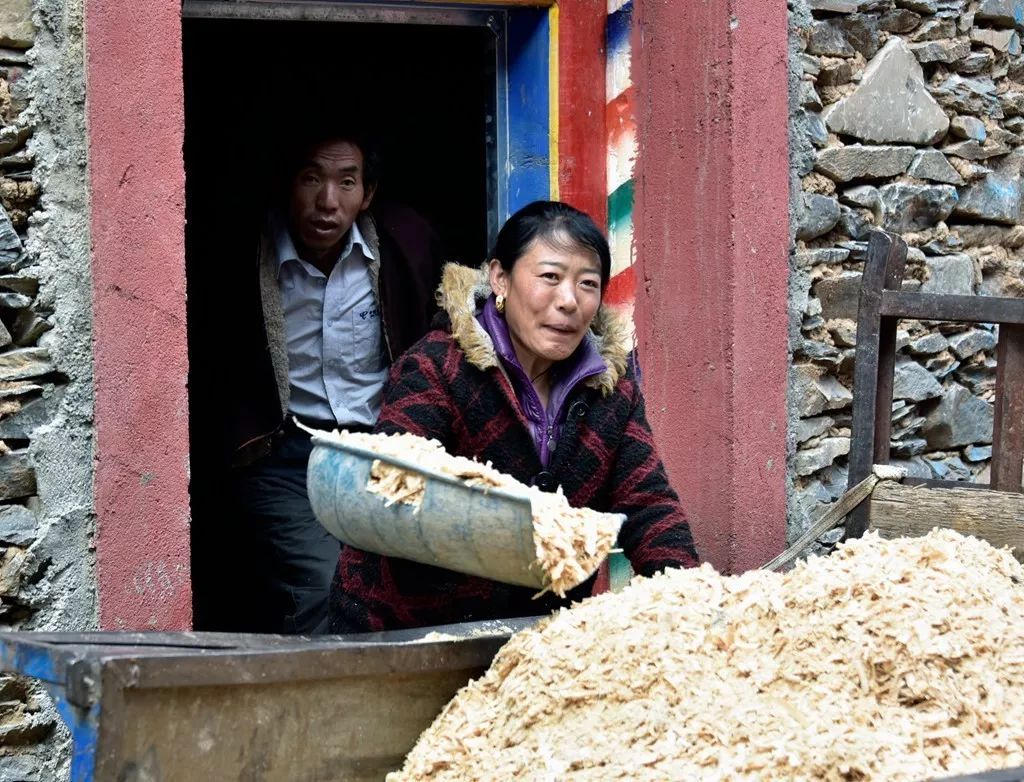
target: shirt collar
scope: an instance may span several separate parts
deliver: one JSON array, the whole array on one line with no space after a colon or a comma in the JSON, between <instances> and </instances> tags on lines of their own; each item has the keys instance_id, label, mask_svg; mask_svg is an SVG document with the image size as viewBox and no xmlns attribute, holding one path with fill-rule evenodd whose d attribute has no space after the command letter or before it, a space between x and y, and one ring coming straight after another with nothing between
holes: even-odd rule
<instances>
[{"instance_id":1,"label":"shirt collar","mask_svg":"<svg viewBox=\"0 0 1024 782\"><path fill-rule=\"evenodd\" d=\"M269 221L277 255L279 273L284 264L290 261L296 261L311 268L315 268L300 258L290 233L284 220L280 214L275 212L270 215ZM367 261L372 261L376 260L374 253L359 228L357 219L351 227L345 244L339 256L339 261L348 258L357 246Z\"/></svg>"}]
</instances>

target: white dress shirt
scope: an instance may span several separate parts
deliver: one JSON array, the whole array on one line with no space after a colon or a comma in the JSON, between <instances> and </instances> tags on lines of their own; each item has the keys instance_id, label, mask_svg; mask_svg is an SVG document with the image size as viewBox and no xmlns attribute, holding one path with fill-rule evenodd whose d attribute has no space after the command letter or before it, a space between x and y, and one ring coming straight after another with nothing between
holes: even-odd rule
<instances>
[{"instance_id":1,"label":"white dress shirt","mask_svg":"<svg viewBox=\"0 0 1024 782\"><path fill-rule=\"evenodd\" d=\"M355 223L329 277L299 257L289 232L280 218L276 216L271 222L278 259L278 281L280 286L289 364L290 399L289 412L299 416L344 424L374 425L379 415L387 367L383 344L381 314L373 291L368 264L373 258L372 252Z\"/></svg>"}]
</instances>

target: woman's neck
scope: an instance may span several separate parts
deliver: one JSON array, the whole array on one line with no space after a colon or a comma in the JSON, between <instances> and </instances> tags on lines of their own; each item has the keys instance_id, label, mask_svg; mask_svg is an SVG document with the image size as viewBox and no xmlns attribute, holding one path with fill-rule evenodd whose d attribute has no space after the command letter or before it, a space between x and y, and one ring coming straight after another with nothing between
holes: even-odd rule
<instances>
[{"instance_id":1,"label":"woman's neck","mask_svg":"<svg viewBox=\"0 0 1024 782\"><path fill-rule=\"evenodd\" d=\"M512 344L517 360L529 379L546 409L551 385L551 370L555 362L532 353L519 344L513 335Z\"/></svg>"}]
</instances>

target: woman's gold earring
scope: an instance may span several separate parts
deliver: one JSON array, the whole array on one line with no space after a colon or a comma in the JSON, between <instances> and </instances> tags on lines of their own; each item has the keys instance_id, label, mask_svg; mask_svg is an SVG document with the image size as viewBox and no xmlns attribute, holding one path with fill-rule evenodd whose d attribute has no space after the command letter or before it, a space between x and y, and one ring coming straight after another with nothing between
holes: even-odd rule
<instances>
[{"instance_id":1,"label":"woman's gold earring","mask_svg":"<svg viewBox=\"0 0 1024 782\"><path fill-rule=\"evenodd\" d=\"M505 295L497 295L495 302L495 308L499 313L503 313L505 309Z\"/></svg>"}]
</instances>

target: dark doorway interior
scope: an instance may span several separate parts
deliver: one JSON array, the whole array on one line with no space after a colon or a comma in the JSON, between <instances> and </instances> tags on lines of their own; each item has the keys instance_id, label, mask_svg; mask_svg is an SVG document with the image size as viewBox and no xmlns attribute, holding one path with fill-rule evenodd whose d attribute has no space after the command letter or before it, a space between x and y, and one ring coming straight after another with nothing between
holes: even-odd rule
<instances>
[{"instance_id":1,"label":"dark doorway interior","mask_svg":"<svg viewBox=\"0 0 1024 782\"><path fill-rule=\"evenodd\" d=\"M367 128L377 140L385 166L378 197L410 205L433 223L453 260L476 265L486 257L488 209L486 123L494 92L494 38L483 28L386 24L320 23L185 19L183 25L186 138L185 142L192 516L192 554L195 628L233 631L252 606L244 605L246 569L240 537L246 533L233 525L226 487L230 479L222 434L224 411L236 391L220 369L225 352L233 350L224 328L235 315L240 280L256 274L255 251L260 222L268 207L272 175L289 141L306 125L332 117Z\"/></svg>"}]
</instances>

